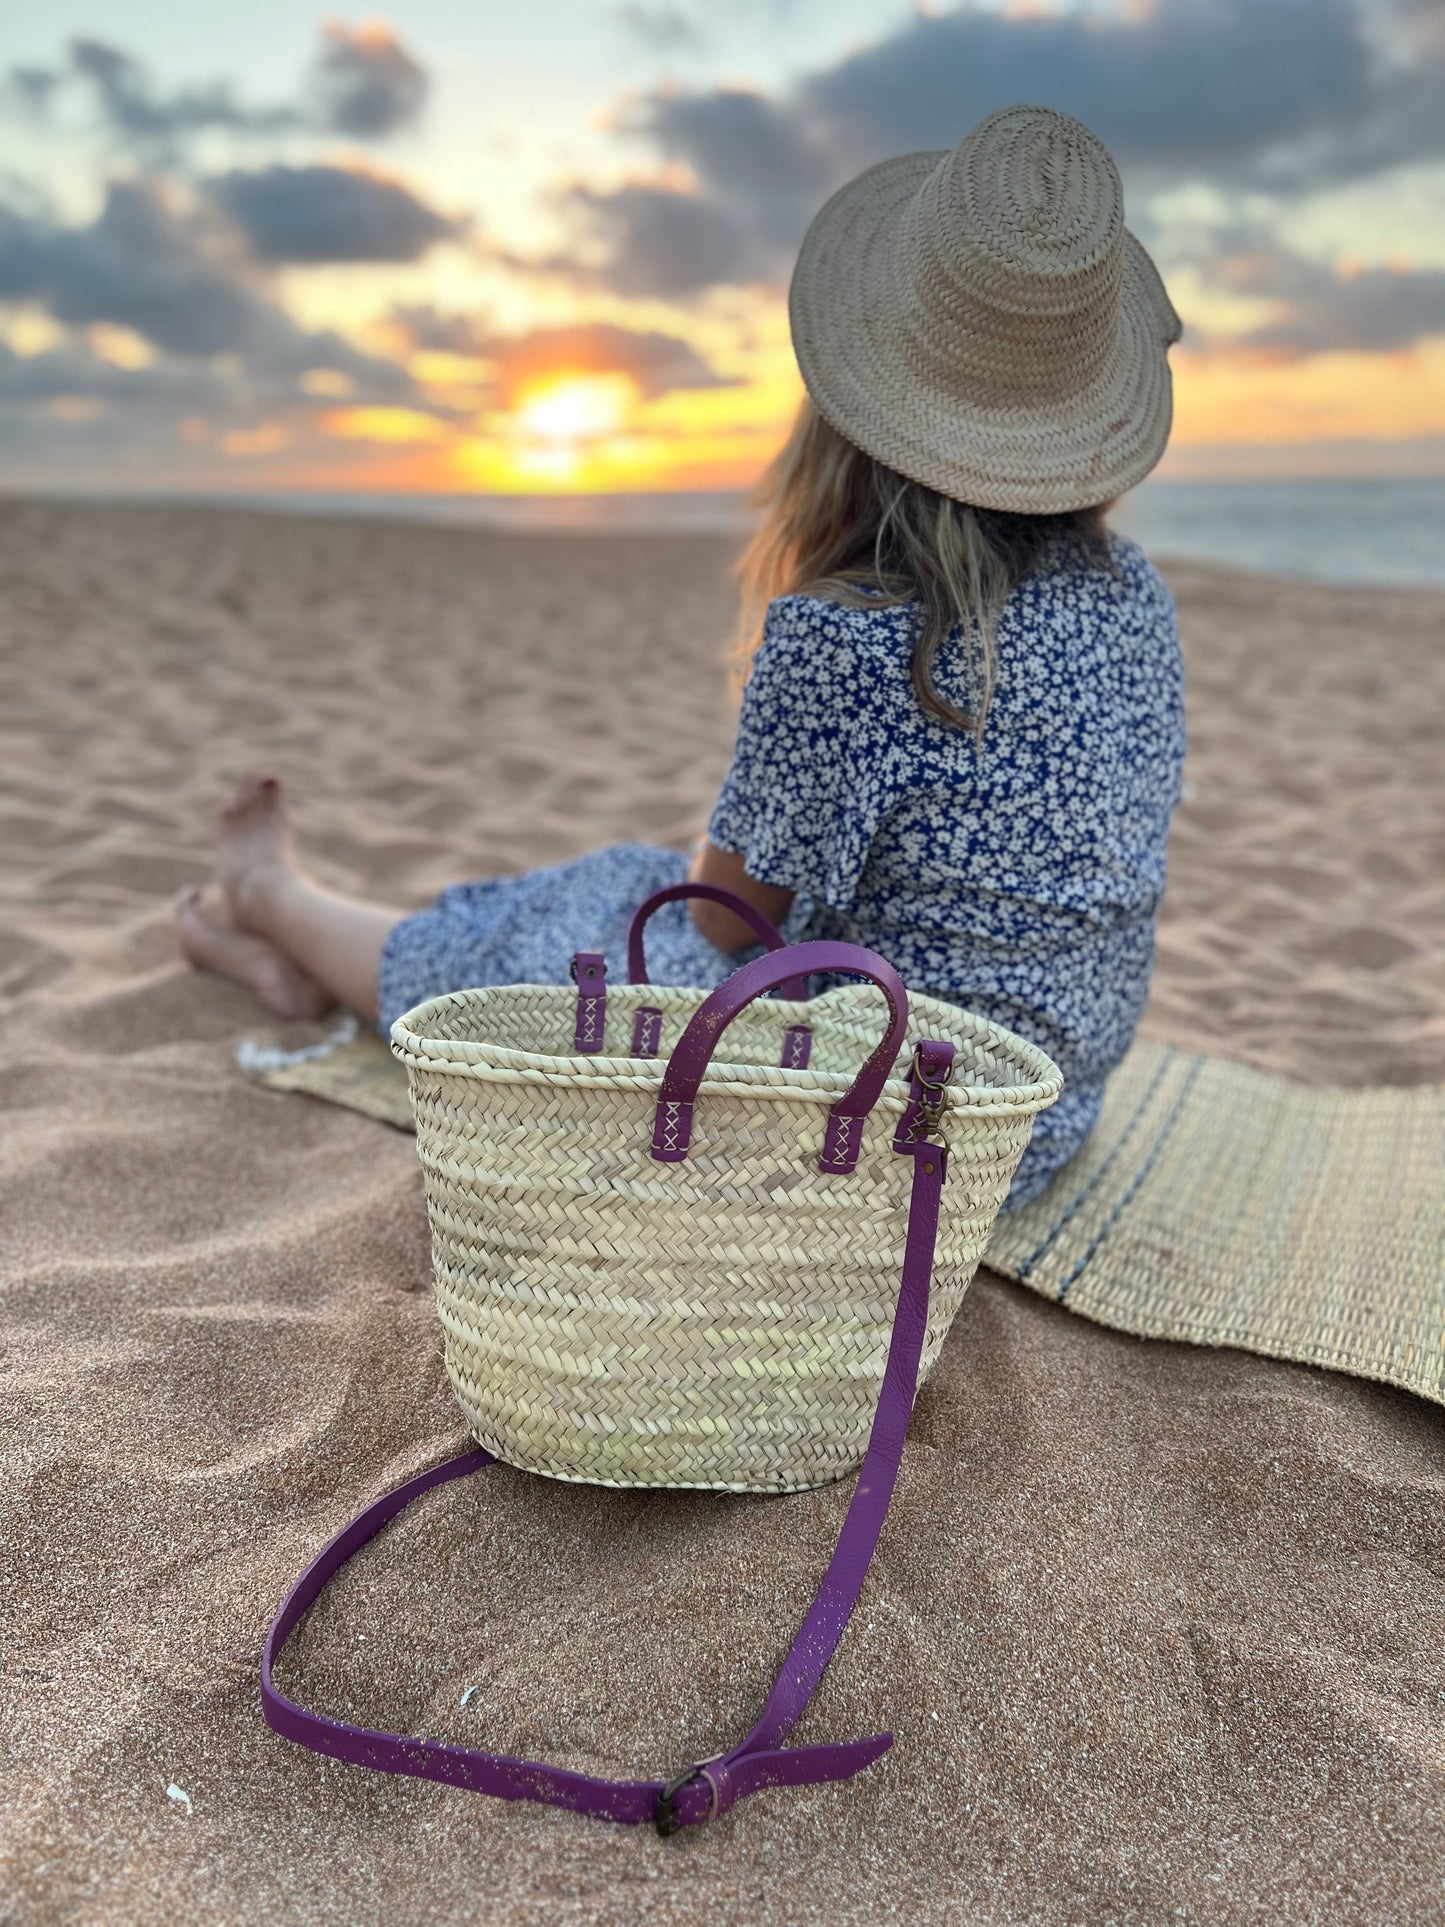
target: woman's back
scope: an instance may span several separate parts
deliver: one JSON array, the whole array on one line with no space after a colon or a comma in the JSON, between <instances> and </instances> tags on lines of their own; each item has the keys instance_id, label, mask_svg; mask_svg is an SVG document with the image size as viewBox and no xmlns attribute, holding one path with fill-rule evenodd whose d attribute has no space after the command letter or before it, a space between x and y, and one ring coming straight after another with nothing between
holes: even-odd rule
<instances>
[{"instance_id":1,"label":"woman's back","mask_svg":"<svg viewBox=\"0 0 1445 1927\"><path fill-rule=\"evenodd\" d=\"M923 711L910 675L917 613L911 606L847 607L804 593L773 602L744 699L736 756L708 831L713 844L741 855L751 878L799 893L788 934L860 942L889 956L910 986L981 1012L1037 1041L1065 1071L1065 1097L1036 1124L1034 1147L1009 1204L1022 1204L1082 1142L1097 1114L1104 1078L1126 1050L1148 990L1170 815L1178 796L1184 744L1182 670L1171 596L1132 542L1111 536L1105 562L1071 543L1011 595L997 626L997 678L981 741ZM967 707L964 651L957 637L940 652L932 677L941 696Z\"/></svg>"}]
</instances>

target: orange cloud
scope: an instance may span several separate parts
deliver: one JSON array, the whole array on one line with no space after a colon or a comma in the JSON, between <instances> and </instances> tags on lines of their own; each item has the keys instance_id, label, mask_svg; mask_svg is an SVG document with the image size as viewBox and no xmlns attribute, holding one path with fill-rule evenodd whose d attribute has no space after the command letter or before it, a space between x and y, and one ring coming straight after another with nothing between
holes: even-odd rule
<instances>
[{"instance_id":1,"label":"orange cloud","mask_svg":"<svg viewBox=\"0 0 1445 1927\"><path fill-rule=\"evenodd\" d=\"M1391 353L1337 353L1298 358L1219 352L1207 357L1175 354L1175 444L1183 448L1216 444L1298 444L1318 440L1389 441L1445 433L1445 342L1438 341Z\"/></svg>"},{"instance_id":2,"label":"orange cloud","mask_svg":"<svg viewBox=\"0 0 1445 1927\"><path fill-rule=\"evenodd\" d=\"M444 442L453 439L454 431L434 416L407 408L378 406L335 410L319 416L318 425L323 433L336 439L396 443Z\"/></svg>"}]
</instances>

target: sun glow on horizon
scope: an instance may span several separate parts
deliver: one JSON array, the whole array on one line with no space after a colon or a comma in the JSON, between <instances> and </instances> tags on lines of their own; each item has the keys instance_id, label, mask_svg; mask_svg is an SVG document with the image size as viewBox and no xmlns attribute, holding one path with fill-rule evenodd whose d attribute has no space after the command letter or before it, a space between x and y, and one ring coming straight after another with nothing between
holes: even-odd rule
<instances>
[{"instance_id":1,"label":"sun glow on horizon","mask_svg":"<svg viewBox=\"0 0 1445 1927\"><path fill-rule=\"evenodd\" d=\"M504 425L508 454L519 477L557 484L578 481L591 454L626 426L638 400L633 380L622 374L590 375L560 373L524 391Z\"/></svg>"},{"instance_id":2,"label":"sun glow on horizon","mask_svg":"<svg viewBox=\"0 0 1445 1927\"><path fill-rule=\"evenodd\" d=\"M616 484L647 450L647 438L639 432L639 390L630 376L618 372L589 374L559 369L523 387L509 407L479 421L476 430L452 451L451 466L466 486L484 491L577 490L586 492Z\"/></svg>"},{"instance_id":3,"label":"sun glow on horizon","mask_svg":"<svg viewBox=\"0 0 1445 1927\"><path fill-rule=\"evenodd\" d=\"M525 436L545 442L576 444L594 436L610 433L621 425L637 395L635 384L625 375L575 375L563 374L529 391L513 415L516 425Z\"/></svg>"},{"instance_id":4,"label":"sun glow on horizon","mask_svg":"<svg viewBox=\"0 0 1445 1927\"><path fill-rule=\"evenodd\" d=\"M310 419L328 443L357 450L355 474L391 492L463 492L500 495L629 493L750 488L785 438L802 391L788 348L781 340L765 345L742 380L646 394L631 374L569 365L534 371L510 393L490 376L425 382L426 406L383 405L319 408ZM1392 443L1408 454L1412 437L1445 437L1445 342L1429 343L1391 353L1288 356L1219 344L1175 351L1175 431L1166 463L1169 471L1267 472L1271 460L1292 475L1308 468L1308 450L1338 441L1340 452L1319 465L1327 473L1357 458L1377 469ZM339 468L299 460L289 437L269 425L216 438L217 449L260 479L270 470L289 486L335 486ZM1436 473L1445 467L1444 447L1411 457ZM305 383L315 401L323 401L330 381Z\"/></svg>"}]
</instances>

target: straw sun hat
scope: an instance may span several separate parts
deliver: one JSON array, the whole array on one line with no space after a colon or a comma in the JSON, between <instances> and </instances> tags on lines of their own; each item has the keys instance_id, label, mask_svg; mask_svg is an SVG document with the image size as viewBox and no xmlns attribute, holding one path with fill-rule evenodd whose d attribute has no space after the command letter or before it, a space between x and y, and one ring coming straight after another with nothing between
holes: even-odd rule
<instances>
[{"instance_id":1,"label":"straw sun hat","mask_svg":"<svg viewBox=\"0 0 1445 1927\"><path fill-rule=\"evenodd\" d=\"M875 459L947 496L981 507L1054 514L1107 501L1138 483L1158 462L1168 439L1172 408L1167 352L1181 325L1146 250L1124 226L1121 184L1111 156L1086 126L1056 111L1020 104L988 116L949 153L921 152L880 163L845 186L821 209L805 237L790 290L794 350L813 405L836 430Z\"/></svg>"}]
</instances>

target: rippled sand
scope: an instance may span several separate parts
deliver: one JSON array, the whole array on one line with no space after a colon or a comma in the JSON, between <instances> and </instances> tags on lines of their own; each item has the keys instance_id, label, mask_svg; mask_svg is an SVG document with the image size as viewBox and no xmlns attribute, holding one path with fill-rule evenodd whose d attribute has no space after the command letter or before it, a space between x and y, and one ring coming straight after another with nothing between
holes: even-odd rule
<instances>
[{"instance_id":1,"label":"rippled sand","mask_svg":"<svg viewBox=\"0 0 1445 1927\"><path fill-rule=\"evenodd\" d=\"M272 1737L258 1712L257 1653L271 1610L320 1540L378 1490L461 1443L431 1307L425 1215L411 1140L353 1115L245 1086L231 1066L238 1039L276 1034L237 991L180 967L166 899L205 874L210 812L230 778L273 759L296 787L305 846L329 880L413 905L450 880L559 858L606 839L684 841L697 833L729 753L727 545L707 538L528 538L195 511L0 505L0 1106L0 1359L4 1380L0 1922L671 1922L1390 1923L1436 1919L1445 1854L1445 1447L1439 1411L1398 1392L1241 1355L1133 1341L981 1277L918 1408L894 1511L860 1611L798 1737L896 1731L894 1752L849 1787L760 1796L706 1832L672 1841L330 1764ZM1326 589L1182 565L1174 570L1192 688L1189 794L1178 821L1150 1032L1317 1082L1445 1082L1445 595ZM847 1487L780 1501L603 1493L497 1471L437 1493L358 1561L296 1642L290 1690L337 1714L630 1775L717 1751L750 1725L837 1532Z\"/></svg>"}]
</instances>

